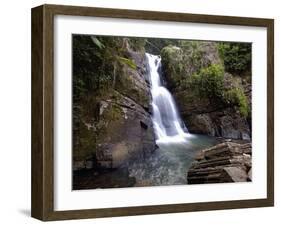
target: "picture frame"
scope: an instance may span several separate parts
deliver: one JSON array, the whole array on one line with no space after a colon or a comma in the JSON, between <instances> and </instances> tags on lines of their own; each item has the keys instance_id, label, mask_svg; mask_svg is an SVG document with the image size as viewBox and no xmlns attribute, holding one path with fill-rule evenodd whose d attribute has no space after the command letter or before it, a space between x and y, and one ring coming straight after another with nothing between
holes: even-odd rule
<instances>
[{"instance_id":1,"label":"picture frame","mask_svg":"<svg viewBox=\"0 0 281 226\"><path fill-rule=\"evenodd\" d=\"M174 213L177 212L200 211L259 207L274 206L274 19L269 19L192 14L116 9L71 6L55 5L42 5L32 9L32 124L32 168L31 213L32 217L45 221L75 219L107 217L152 214ZM56 15L61 15L77 17L91 17L147 21L160 22L176 22L200 24L208 24L228 26L240 26L246 28L257 27L266 29L267 38L266 43L267 51L266 62L267 70L266 74L267 88L267 96L265 97L267 101L267 121L266 150L266 198L236 200L216 201L164 204L154 205L140 205L120 207L114 207L83 209L55 210L54 205L56 197L54 190L55 185L54 156L54 114L55 108L54 101L55 97L54 90L55 85L54 54L54 39L56 30L54 28L54 21Z\"/></svg>"}]
</instances>

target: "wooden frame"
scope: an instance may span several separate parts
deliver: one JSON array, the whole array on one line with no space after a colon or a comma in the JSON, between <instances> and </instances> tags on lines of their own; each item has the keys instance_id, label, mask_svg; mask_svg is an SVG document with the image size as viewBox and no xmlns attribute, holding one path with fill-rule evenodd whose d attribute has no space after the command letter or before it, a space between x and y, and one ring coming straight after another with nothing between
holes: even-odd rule
<instances>
[{"instance_id":1,"label":"wooden frame","mask_svg":"<svg viewBox=\"0 0 281 226\"><path fill-rule=\"evenodd\" d=\"M32 217L45 221L50 220L58 220L88 218L107 217L133 215L169 213L178 212L212 210L257 207L274 206L274 21L270 19L250 18L188 14L144 11L98 8L52 5L43 5L32 9L32 211ZM53 127L54 121L53 112L54 108L53 103L53 95L54 91L53 82L53 78L54 74L53 69L53 55L54 15L65 15L88 16L120 18L166 21L191 22L217 24L249 26L267 27L267 135L267 198L250 200L179 204L114 208L62 211L54 211L54 197L53 180L54 176L53 165Z\"/></svg>"}]
</instances>

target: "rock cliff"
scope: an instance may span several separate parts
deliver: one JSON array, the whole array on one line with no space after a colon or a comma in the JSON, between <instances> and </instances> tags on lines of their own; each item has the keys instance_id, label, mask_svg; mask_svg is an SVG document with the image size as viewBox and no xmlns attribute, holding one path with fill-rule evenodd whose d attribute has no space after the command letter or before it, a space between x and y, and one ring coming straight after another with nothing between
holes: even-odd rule
<instances>
[{"instance_id":1,"label":"rock cliff","mask_svg":"<svg viewBox=\"0 0 281 226\"><path fill-rule=\"evenodd\" d=\"M99 80L100 85L94 89L88 88L92 92L82 96L73 103L78 110L74 110L74 155L73 170L100 168L105 168L110 169L117 168L128 163L131 159L138 158L142 158L146 155L150 154L155 148L155 143L154 134L150 114L150 106L151 98L149 88L149 84L146 71L146 60L143 48L138 51L134 51L127 38L116 40L116 43L108 43L110 52L106 53L103 49L95 48L100 54L104 54L102 61L99 65L103 65L109 68L108 73L107 81ZM96 73L106 72L106 68L98 71L99 66L95 68ZM121 55L114 56L116 47ZM108 44L106 39L100 39L104 45ZM75 57L78 63L79 54L78 50ZM97 61L99 60L96 55L90 56ZM90 48L83 49L79 46L83 53ZM85 75L85 68L81 68L82 73ZM95 76L91 74L89 76L91 80ZM95 43L89 43L94 47ZM110 58L105 62L106 57ZM78 116L76 120L75 115Z\"/></svg>"},{"instance_id":2,"label":"rock cliff","mask_svg":"<svg viewBox=\"0 0 281 226\"><path fill-rule=\"evenodd\" d=\"M251 140L251 111L251 84L245 77L231 74L225 70L224 60L220 57L218 44L213 42L196 42L189 41L184 43L179 47L170 45L162 49L161 53L163 68L163 73L165 77L167 85L172 93L177 103L183 120L191 133L197 133L234 139L240 139Z\"/></svg>"}]
</instances>

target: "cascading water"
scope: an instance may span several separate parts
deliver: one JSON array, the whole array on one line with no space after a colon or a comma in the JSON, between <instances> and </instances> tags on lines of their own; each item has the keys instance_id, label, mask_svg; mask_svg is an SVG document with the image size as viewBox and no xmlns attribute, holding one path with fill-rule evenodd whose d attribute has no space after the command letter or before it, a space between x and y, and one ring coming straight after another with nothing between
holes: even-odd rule
<instances>
[{"instance_id":1,"label":"cascading water","mask_svg":"<svg viewBox=\"0 0 281 226\"><path fill-rule=\"evenodd\" d=\"M128 167L129 172L129 176L135 178L136 182L135 186L152 185L166 185L187 184L187 172L192 163L195 153L204 148L211 146L217 142L215 139L207 136L199 135L191 135L187 130L178 113L175 102L170 92L164 87L162 78L161 77L161 57L146 53L151 86L152 102L153 113L152 118L154 130L156 137L156 143L158 147L152 154L144 159L130 163Z\"/></svg>"},{"instance_id":2,"label":"cascading water","mask_svg":"<svg viewBox=\"0 0 281 226\"><path fill-rule=\"evenodd\" d=\"M170 92L164 87L162 83L162 79L160 74L161 60L160 56L156 56L151 54L145 53L148 60L151 88L152 100L153 114L152 118L155 134L157 138L156 143L160 146L166 146L172 143L183 144L187 142L187 138L191 136L187 131L185 126L179 116L176 105L172 96Z\"/></svg>"}]
</instances>

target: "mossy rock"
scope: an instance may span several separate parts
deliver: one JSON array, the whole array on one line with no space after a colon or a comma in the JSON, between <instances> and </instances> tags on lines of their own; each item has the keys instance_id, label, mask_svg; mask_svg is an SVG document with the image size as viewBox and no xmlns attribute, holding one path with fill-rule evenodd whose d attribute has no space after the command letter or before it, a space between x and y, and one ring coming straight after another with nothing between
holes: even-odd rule
<instances>
[{"instance_id":1,"label":"mossy rock","mask_svg":"<svg viewBox=\"0 0 281 226\"><path fill-rule=\"evenodd\" d=\"M74 161L77 161L90 159L94 157L95 156L96 148L96 136L94 128L90 123L81 123L79 129L76 133L73 146L74 150L73 153L73 157Z\"/></svg>"},{"instance_id":2,"label":"mossy rock","mask_svg":"<svg viewBox=\"0 0 281 226\"><path fill-rule=\"evenodd\" d=\"M130 98L143 107L147 109L150 103L150 93L147 85L144 79L139 75L138 71L130 69L131 68L125 67L121 67L123 68L119 68L118 75L115 88L118 92Z\"/></svg>"},{"instance_id":3,"label":"mossy rock","mask_svg":"<svg viewBox=\"0 0 281 226\"><path fill-rule=\"evenodd\" d=\"M180 83L183 78L184 74L184 62L183 53L182 49L176 46L174 46L170 45L162 49L161 54L161 62L163 67L163 71L169 87L174 88Z\"/></svg>"}]
</instances>

